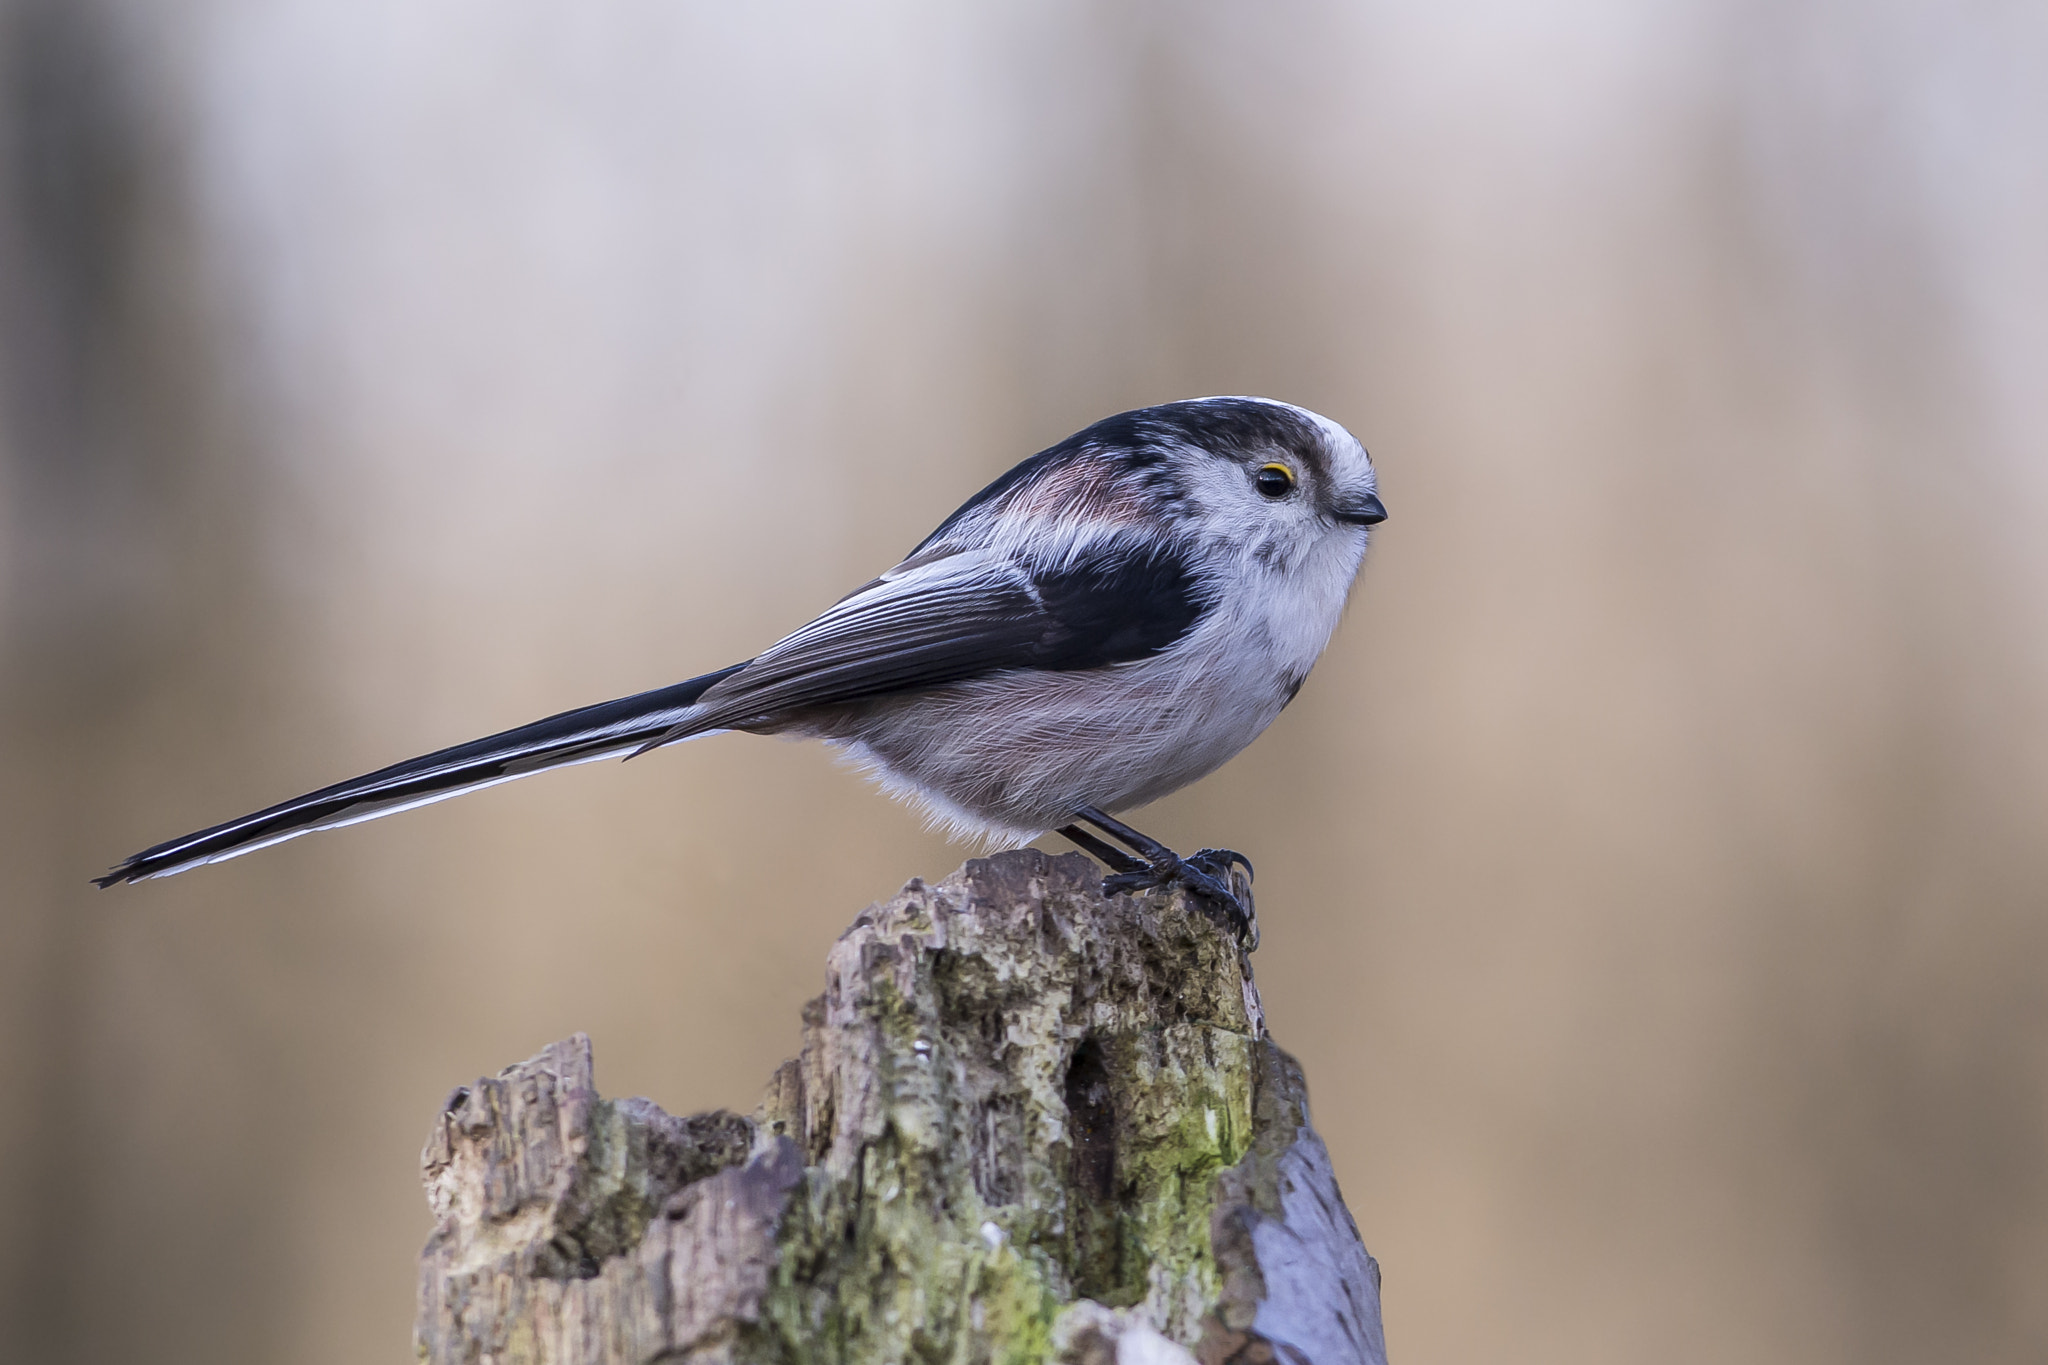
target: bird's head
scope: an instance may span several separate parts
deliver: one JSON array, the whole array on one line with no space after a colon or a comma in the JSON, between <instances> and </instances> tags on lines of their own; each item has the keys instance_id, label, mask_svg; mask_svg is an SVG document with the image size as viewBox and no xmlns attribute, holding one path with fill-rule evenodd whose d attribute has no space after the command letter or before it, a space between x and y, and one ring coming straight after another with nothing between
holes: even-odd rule
<instances>
[{"instance_id":1,"label":"bird's head","mask_svg":"<svg viewBox=\"0 0 2048 1365\"><path fill-rule=\"evenodd\" d=\"M1143 443L1165 451L1192 508L1220 529L1259 538L1278 525L1304 538L1352 533L1385 520L1387 514L1378 496L1376 473L1365 447L1342 426L1306 409L1267 399L1244 397L1215 397L1165 404L1139 413L1151 439Z\"/></svg>"},{"instance_id":2,"label":"bird's head","mask_svg":"<svg viewBox=\"0 0 2048 1365\"><path fill-rule=\"evenodd\" d=\"M1168 403L1109 418L1072 438L1105 462L1113 500L1126 513L1155 518L1162 532L1233 546L1281 571L1328 554L1348 559L1354 570L1372 526L1386 519L1372 462L1362 443L1337 423L1297 406L1253 397L1215 397Z\"/></svg>"},{"instance_id":3,"label":"bird's head","mask_svg":"<svg viewBox=\"0 0 2048 1365\"><path fill-rule=\"evenodd\" d=\"M1372 526L1385 519L1372 462L1363 445L1339 424L1303 408L1267 399L1235 396L1182 400L1121 413L1097 422L1015 467L949 517L914 554L945 544L988 543L1031 559L1062 557L1101 538L1148 537L1234 547L1282 572L1310 556L1344 558L1354 571Z\"/></svg>"}]
</instances>

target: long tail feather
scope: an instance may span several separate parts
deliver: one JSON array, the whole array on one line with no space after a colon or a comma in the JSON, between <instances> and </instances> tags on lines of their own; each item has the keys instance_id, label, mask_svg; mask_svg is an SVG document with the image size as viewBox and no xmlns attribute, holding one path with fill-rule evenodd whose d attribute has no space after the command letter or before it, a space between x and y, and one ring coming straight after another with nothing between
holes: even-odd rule
<instances>
[{"instance_id":1,"label":"long tail feather","mask_svg":"<svg viewBox=\"0 0 2048 1365\"><path fill-rule=\"evenodd\" d=\"M167 875L237 856L308 833L373 819L542 771L635 750L658 736L688 730L688 712L704 691L746 665L742 664L664 688L569 711L502 733L414 758L147 849L128 858L94 883L102 887Z\"/></svg>"}]
</instances>

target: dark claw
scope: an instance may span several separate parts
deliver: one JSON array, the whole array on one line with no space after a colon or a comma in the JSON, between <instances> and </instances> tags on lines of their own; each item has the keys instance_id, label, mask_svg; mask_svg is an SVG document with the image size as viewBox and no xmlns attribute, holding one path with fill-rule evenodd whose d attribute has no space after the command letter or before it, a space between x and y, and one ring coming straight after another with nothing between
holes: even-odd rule
<instances>
[{"instance_id":1,"label":"dark claw","mask_svg":"<svg viewBox=\"0 0 2048 1365\"><path fill-rule=\"evenodd\" d=\"M1080 828L1078 822L1060 828L1058 832L1101 860L1114 872L1101 883L1104 895L1171 886L1186 888L1205 913L1222 920L1248 952L1256 949L1259 936L1252 894L1253 869L1250 860L1232 850L1204 849L1189 858L1181 858L1166 846L1091 806L1076 811L1077 817L1128 846L1137 856L1123 852Z\"/></svg>"},{"instance_id":2,"label":"dark claw","mask_svg":"<svg viewBox=\"0 0 2048 1365\"><path fill-rule=\"evenodd\" d=\"M1137 870L1118 873L1103 880L1102 889L1105 896L1177 885L1189 891L1203 911L1218 919L1249 951L1256 950L1259 936L1251 889L1251 862L1231 850L1205 849L1190 857L1158 862Z\"/></svg>"},{"instance_id":3,"label":"dark claw","mask_svg":"<svg viewBox=\"0 0 2048 1365\"><path fill-rule=\"evenodd\" d=\"M1228 897L1217 902L1215 908L1221 911L1228 927L1244 945L1247 952L1256 950L1260 938L1252 889L1254 873L1252 863L1243 855L1228 849L1203 849L1187 858L1187 863L1208 873L1228 889Z\"/></svg>"},{"instance_id":4,"label":"dark claw","mask_svg":"<svg viewBox=\"0 0 2048 1365\"><path fill-rule=\"evenodd\" d=\"M1225 849L1203 849L1187 858L1186 862L1200 867L1228 883L1232 878L1231 865L1241 866L1244 871L1244 878L1247 884L1256 876L1251 860L1236 851Z\"/></svg>"}]
</instances>

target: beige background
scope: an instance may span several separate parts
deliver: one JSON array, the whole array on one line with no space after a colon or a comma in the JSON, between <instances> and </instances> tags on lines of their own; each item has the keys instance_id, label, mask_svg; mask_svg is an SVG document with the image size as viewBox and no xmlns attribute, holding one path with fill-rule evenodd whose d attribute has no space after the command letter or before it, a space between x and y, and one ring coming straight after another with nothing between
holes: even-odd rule
<instances>
[{"instance_id":1,"label":"beige background","mask_svg":"<svg viewBox=\"0 0 2048 1365\"><path fill-rule=\"evenodd\" d=\"M408 1358L420 1140L445 1091L578 1028L595 1035L602 1086L681 1110L748 1105L795 1035L829 940L866 902L964 857L812 748L727 736L629 765L591 765L147 886L95 893L84 879L135 848L404 755L739 659L882 567L1008 463L1115 409L1215 391L1278 395L1333 414L1376 452L1391 513L1338 638L1294 708L1242 759L1144 817L1164 838L1242 848L1261 868L1262 980L1280 1039L1303 1057L1349 1202L1386 1272L1387 1333L1399 1362L2038 1362L2048 1347L2048 12L2032 0L1572 0L1558 4L547 4L510 0L11 0L0 7L0 537L0 1096L0 1357L33 1362L357 1362Z\"/></svg>"}]
</instances>

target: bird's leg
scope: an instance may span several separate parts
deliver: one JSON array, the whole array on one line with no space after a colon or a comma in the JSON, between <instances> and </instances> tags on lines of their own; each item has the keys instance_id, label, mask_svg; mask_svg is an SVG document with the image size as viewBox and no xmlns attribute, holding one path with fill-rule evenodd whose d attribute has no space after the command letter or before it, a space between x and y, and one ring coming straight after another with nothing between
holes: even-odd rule
<instances>
[{"instance_id":1,"label":"bird's leg","mask_svg":"<svg viewBox=\"0 0 2048 1365\"><path fill-rule=\"evenodd\" d=\"M1076 811L1076 816L1131 848L1143 862L1124 854L1071 824L1058 832L1097 856L1115 872L1102 883L1105 894L1172 885L1184 886L1204 906L1220 914L1248 949L1257 946L1258 931L1251 889L1253 870L1249 859L1231 850L1205 849L1184 859L1157 841L1091 806Z\"/></svg>"},{"instance_id":2,"label":"bird's leg","mask_svg":"<svg viewBox=\"0 0 2048 1365\"><path fill-rule=\"evenodd\" d=\"M1126 844L1144 859L1143 867L1167 869L1161 880L1170 880L1175 867L1182 864L1191 865L1223 881L1227 881L1232 865L1242 865L1248 878L1253 872L1251 860L1233 850L1205 849L1183 860L1166 846L1095 808L1089 807L1077 812L1078 816ZM1126 857L1118 872L1133 873L1139 870L1140 864L1134 864ZM1101 847L1100 842L1089 836L1088 843ZM1068 826L1060 832L1076 831L1076 826Z\"/></svg>"},{"instance_id":3,"label":"bird's leg","mask_svg":"<svg viewBox=\"0 0 2048 1365\"><path fill-rule=\"evenodd\" d=\"M1132 873L1144 870L1147 864L1082 829L1077 824L1068 824L1054 831L1118 873Z\"/></svg>"}]
</instances>

